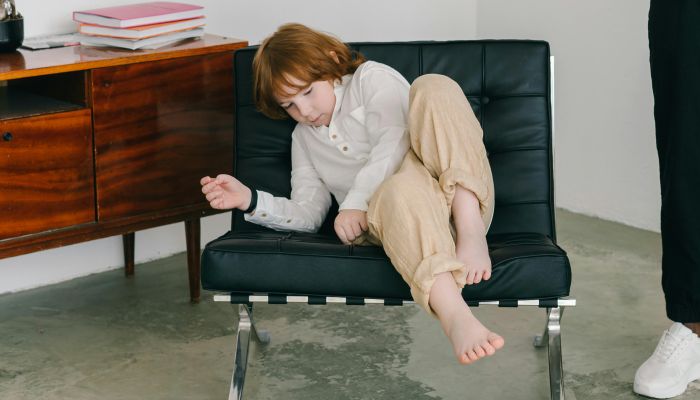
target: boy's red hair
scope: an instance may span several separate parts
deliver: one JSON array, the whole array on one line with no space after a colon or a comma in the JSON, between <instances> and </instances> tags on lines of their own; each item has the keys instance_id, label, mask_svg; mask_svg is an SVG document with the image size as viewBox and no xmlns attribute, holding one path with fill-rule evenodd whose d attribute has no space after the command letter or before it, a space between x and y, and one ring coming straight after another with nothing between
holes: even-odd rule
<instances>
[{"instance_id":1,"label":"boy's red hair","mask_svg":"<svg viewBox=\"0 0 700 400\"><path fill-rule=\"evenodd\" d=\"M287 118L288 114L279 104L275 96L283 93L282 87L292 87L300 90L317 81L340 79L344 75L354 73L358 66L365 61L364 57L333 36L312 29L298 23L289 23L279 27L275 33L263 41L256 53L253 63L254 87L254 97L256 105L261 112L270 118L279 119ZM290 77L305 83L301 86L292 84ZM332 56L333 51L338 62Z\"/></svg>"}]
</instances>

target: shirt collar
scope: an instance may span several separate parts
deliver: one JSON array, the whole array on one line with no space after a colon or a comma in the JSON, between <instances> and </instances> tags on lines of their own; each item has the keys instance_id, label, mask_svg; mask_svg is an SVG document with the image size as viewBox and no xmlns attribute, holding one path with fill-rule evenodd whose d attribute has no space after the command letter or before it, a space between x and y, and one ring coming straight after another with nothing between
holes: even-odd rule
<instances>
[{"instance_id":1,"label":"shirt collar","mask_svg":"<svg viewBox=\"0 0 700 400\"><path fill-rule=\"evenodd\" d=\"M340 79L335 79L334 84L335 104L329 128L333 126L337 115L340 111L345 92L345 90L349 83L353 75L349 74L344 76Z\"/></svg>"},{"instance_id":2,"label":"shirt collar","mask_svg":"<svg viewBox=\"0 0 700 400\"><path fill-rule=\"evenodd\" d=\"M340 112L342 102L345 94L345 90L353 76L352 74L347 74L349 75L345 75L340 79L336 79L333 83L334 87L335 103L333 112L331 117L331 121L328 127L322 125L317 127L310 126L314 132L320 133L324 133L330 128L334 127L337 114Z\"/></svg>"}]
</instances>

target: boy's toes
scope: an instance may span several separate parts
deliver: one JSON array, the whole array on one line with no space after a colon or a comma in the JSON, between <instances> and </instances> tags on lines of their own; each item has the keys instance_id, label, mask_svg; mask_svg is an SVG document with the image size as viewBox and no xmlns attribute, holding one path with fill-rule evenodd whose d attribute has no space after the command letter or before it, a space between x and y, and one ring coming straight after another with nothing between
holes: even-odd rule
<instances>
[{"instance_id":1,"label":"boy's toes","mask_svg":"<svg viewBox=\"0 0 700 400\"><path fill-rule=\"evenodd\" d=\"M474 284L477 284L482 281L483 273L483 271L479 271L475 273L474 282Z\"/></svg>"},{"instance_id":2,"label":"boy's toes","mask_svg":"<svg viewBox=\"0 0 700 400\"><path fill-rule=\"evenodd\" d=\"M466 283L468 285L472 285L474 282L474 278L475 272L474 270L470 270L467 272Z\"/></svg>"},{"instance_id":3,"label":"boy's toes","mask_svg":"<svg viewBox=\"0 0 700 400\"><path fill-rule=\"evenodd\" d=\"M486 356L486 353L482 346L476 346L476 348L474 350L475 353L478 358L482 358Z\"/></svg>"},{"instance_id":4,"label":"boy's toes","mask_svg":"<svg viewBox=\"0 0 700 400\"><path fill-rule=\"evenodd\" d=\"M482 344L482 347L485 352L487 356L493 355L496 351L496 350L490 343L486 342L487 343Z\"/></svg>"},{"instance_id":5,"label":"boy's toes","mask_svg":"<svg viewBox=\"0 0 700 400\"><path fill-rule=\"evenodd\" d=\"M503 347L504 343L505 343L503 338L495 333L491 332L488 337L488 341L495 349L499 349Z\"/></svg>"},{"instance_id":6,"label":"boy's toes","mask_svg":"<svg viewBox=\"0 0 700 400\"><path fill-rule=\"evenodd\" d=\"M483 275L483 280L489 280L491 276L491 269L489 269L485 271Z\"/></svg>"}]
</instances>

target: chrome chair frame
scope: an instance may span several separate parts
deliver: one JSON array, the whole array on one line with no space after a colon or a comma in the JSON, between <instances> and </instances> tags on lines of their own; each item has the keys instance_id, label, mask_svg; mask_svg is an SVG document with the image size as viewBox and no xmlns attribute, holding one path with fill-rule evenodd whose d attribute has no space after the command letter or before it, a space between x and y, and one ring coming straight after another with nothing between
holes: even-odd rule
<instances>
[{"instance_id":1,"label":"chrome chair frame","mask_svg":"<svg viewBox=\"0 0 700 400\"><path fill-rule=\"evenodd\" d=\"M250 335L252 330L258 343L265 345L270 342L270 336L268 332L257 328L252 317L252 305L239 304L239 319L236 338L234 364L228 399L231 400L238 400L242 398L243 387L247 370L247 365L250 343Z\"/></svg>"},{"instance_id":2,"label":"chrome chair frame","mask_svg":"<svg viewBox=\"0 0 700 400\"><path fill-rule=\"evenodd\" d=\"M500 307L539 306L551 305L555 307L546 307L547 321L542 335L535 336L533 343L535 348L547 347L548 353L550 396L551 400L561 400L565 399L561 336L561 318L565 307L573 307L577 304L575 299L567 297L554 300L518 300L517 305L501 303L497 301L469 302L469 306L496 305ZM233 371L228 400L242 400L252 330L257 341L263 345L270 343L271 338L268 331L257 328L252 316L253 303L269 303L269 297L264 295L255 295L247 296L247 302L241 303L241 296L221 295L214 295L214 302L227 302L239 305L239 320L237 330ZM389 305L384 299L363 299L359 302L355 297L351 300L344 297L326 297L324 303L347 304L374 304ZM294 303L309 303L309 298L305 296L287 296L283 304ZM411 301L402 301L400 305L416 304Z\"/></svg>"}]
</instances>

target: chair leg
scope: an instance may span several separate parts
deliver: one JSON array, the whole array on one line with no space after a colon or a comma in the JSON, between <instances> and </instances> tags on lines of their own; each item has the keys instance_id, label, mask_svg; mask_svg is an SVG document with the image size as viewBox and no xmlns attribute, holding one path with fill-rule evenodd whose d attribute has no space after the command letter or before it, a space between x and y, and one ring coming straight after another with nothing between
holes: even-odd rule
<instances>
[{"instance_id":1,"label":"chair leg","mask_svg":"<svg viewBox=\"0 0 700 400\"><path fill-rule=\"evenodd\" d=\"M252 315L252 309L253 307L252 304L248 307L248 317L249 317L252 329L256 336L257 341L261 344L265 345L270 343L271 338L269 332L266 330L258 329Z\"/></svg>"},{"instance_id":2,"label":"chair leg","mask_svg":"<svg viewBox=\"0 0 700 400\"><path fill-rule=\"evenodd\" d=\"M546 326L542 335L534 337L534 347L542 347L547 343L549 368L550 396L552 400L564 400L564 382L561 343L561 330L560 323L564 308L560 307L547 309L548 318Z\"/></svg>"},{"instance_id":3,"label":"chair leg","mask_svg":"<svg viewBox=\"0 0 700 400\"><path fill-rule=\"evenodd\" d=\"M266 331L257 329L252 319L252 306L243 305L239 305L239 321L237 331L234 365L228 400L241 400L247 367L250 339L250 333L251 329L254 331L256 339L262 344L266 344L270 342L270 334Z\"/></svg>"},{"instance_id":4,"label":"chair leg","mask_svg":"<svg viewBox=\"0 0 700 400\"><path fill-rule=\"evenodd\" d=\"M534 347L540 348L545 346L548 342L549 338L548 328L549 324L549 320L547 320L542 334L540 335L535 335L533 343ZM547 309L548 317L549 319L549 309Z\"/></svg>"}]
</instances>

